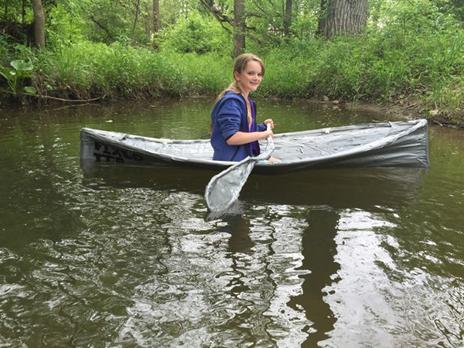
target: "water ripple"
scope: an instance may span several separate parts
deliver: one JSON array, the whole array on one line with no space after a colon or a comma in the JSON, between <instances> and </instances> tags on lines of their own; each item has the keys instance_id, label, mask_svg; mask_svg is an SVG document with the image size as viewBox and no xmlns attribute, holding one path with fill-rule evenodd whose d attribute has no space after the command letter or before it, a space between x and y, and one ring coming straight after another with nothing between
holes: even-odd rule
<instances>
[{"instance_id":1,"label":"water ripple","mask_svg":"<svg viewBox=\"0 0 464 348\"><path fill-rule=\"evenodd\" d=\"M91 175L79 168L79 129L83 126L109 126L101 120L114 119L114 110L104 111L98 107L82 114L75 110L54 115L42 114L2 118L0 130L0 175L2 179L0 186L0 345L10 347L58 346L175 347L183 345L225 347L251 346L268 347L322 346L333 347L462 347L464 327L464 269L463 218L464 190L461 133L452 138L432 131L432 167L426 171L390 169L366 170L314 171L276 177L250 176L240 201L229 215L209 219L202 192L212 173L179 169L149 169L115 166L101 166ZM176 128L163 125L187 123L192 118L190 110L178 113L175 104L163 108L161 114L131 109L110 126L123 130L136 133L171 134ZM323 122L305 114L298 117L301 124ZM194 134L205 134L199 127ZM332 122L347 122L337 117Z\"/></svg>"}]
</instances>

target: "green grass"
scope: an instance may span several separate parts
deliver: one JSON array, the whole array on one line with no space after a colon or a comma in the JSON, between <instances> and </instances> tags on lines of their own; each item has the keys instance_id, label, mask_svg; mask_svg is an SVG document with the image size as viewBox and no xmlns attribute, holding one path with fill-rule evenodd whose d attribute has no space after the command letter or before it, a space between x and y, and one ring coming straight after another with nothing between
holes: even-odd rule
<instances>
[{"instance_id":1,"label":"green grass","mask_svg":"<svg viewBox=\"0 0 464 348\"><path fill-rule=\"evenodd\" d=\"M391 27L388 31L369 33L362 37L352 38L343 38L327 41L312 38L305 41L293 41L279 47L256 47L253 51L262 57L266 65L265 79L258 93L263 96L294 97L310 98L326 96L330 98L349 101L392 102L399 98L409 98L419 100L424 110L437 110L458 120L463 119L464 109L464 30L454 27L444 30L415 32ZM216 95L232 81L232 59L226 54L212 52L204 54L190 53L181 53L166 49L158 51L147 48L137 48L119 43L109 45L80 40L80 42L38 52L16 47L12 52L33 62L35 71L31 81L40 94L73 99L85 99L97 97L108 99L178 96ZM1 47L3 66L7 60L8 47L3 41ZM5 81L0 81L1 88Z\"/></svg>"},{"instance_id":2,"label":"green grass","mask_svg":"<svg viewBox=\"0 0 464 348\"><path fill-rule=\"evenodd\" d=\"M172 52L161 53L145 48L135 48L118 44L108 45L86 42L82 42L74 45L62 47L58 50L44 52L40 54L37 70L42 78L37 80L39 91L84 98L104 96L108 98L125 98L159 96L165 95L174 96L184 96L208 94L214 94L225 84L226 76L226 70L231 64L230 59L218 57L213 55L181 54Z\"/></svg>"}]
</instances>

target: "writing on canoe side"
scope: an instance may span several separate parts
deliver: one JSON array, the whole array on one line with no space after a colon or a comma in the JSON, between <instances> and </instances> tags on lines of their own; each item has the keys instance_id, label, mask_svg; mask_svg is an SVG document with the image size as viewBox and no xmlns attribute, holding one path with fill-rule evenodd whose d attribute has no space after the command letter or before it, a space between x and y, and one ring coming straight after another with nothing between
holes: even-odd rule
<instances>
[{"instance_id":1,"label":"writing on canoe side","mask_svg":"<svg viewBox=\"0 0 464 348\"><path fill-rule=\"evenodd\" d=\"M94 155L97 162L116 162L120 163L136 161L143 161L143 156L132 151L127 150L115 147L95 141L94 146Z\"/></svg>"}]
</instances>

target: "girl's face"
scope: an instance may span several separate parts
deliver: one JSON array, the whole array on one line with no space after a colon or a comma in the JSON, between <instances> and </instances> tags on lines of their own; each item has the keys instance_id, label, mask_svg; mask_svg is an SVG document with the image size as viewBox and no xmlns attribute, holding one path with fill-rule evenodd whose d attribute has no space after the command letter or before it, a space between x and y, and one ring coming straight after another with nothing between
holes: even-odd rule
<instances>
[{"instance_id":1,"label":"girl's face","mask_svg":"<svg viewBox=\"0 0 464 348\"><path fill-rule=\"evenodd\" d=\"M251 60L246 65L244 70L240 73L236 72L233 74L235 79L239 85L242 92L247 95L251 92L256 91L262 81L263 78L261 65L259 62Z\"/></svg>"}]
</instances>

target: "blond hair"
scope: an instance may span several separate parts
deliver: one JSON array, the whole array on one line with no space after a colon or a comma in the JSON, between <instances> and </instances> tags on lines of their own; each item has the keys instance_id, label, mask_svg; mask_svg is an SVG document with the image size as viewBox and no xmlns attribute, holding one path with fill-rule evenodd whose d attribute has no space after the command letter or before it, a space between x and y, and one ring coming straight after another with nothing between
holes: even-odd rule
<instances>
[{"instance_id":1,"label":"blond hair","mask_svg":"<svg viewBox=\"0 0 464 348\"><path fill-rule=\"evenodd\" d=\"M245 69L247 65L250 61L255 61L259 63L261 67L262 76L264 76L265 68L263 61L257 56L253 54L249 53L245 53L236 57L234 61L233 70L233 77L237 73L242 73ZM238 83L234 78L233 82L224 90L218 95L217 100L223 97L226 92L232 91L240 95L242 92Z\"/></svg>"}]
</instances>

